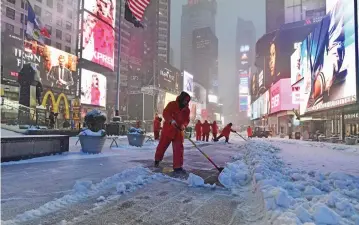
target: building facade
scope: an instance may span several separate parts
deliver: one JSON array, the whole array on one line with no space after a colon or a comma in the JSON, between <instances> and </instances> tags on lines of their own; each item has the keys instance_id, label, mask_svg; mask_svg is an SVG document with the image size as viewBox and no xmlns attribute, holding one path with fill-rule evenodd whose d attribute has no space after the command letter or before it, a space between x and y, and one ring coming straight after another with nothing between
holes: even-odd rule
<instances>
[{"instance_id":1,"label":"building facade","mask_svg":"<svg viewBox=\"0 0 359 225\"><path fill-rule=\"evenodd\" d=\"M236 106L235 111L231 113L237 115L237 123L246 125L249 121L248 113L250 101L249 94L249 79L253 71L254 73L255 47L256 34L254 25L252 21L246 21L238 17L237 25L236 38L236 72L235 77L236 83L236 87L234 90L233 96L237 96L235 100L232 105Z\"/></svg>"},{"instance_id":2,"label":"building facade","mask_svg":"<svg viewBox=\"0 0 359 225\"><path fill-rule=\"evenodd\" d=\"M302 21L311 20L314 22L319 19L323 17L326 13L326 0L313 0L309 1L305 0L266 0L266 33L268 33L278 29L284 24L297 22Z\"/></svg>"},{"instance_id":3,"label":"building facade","mask_svg":"<svg viewBox=\"0 0 359 225\"><path fill-rule=\"evenodd\" d=\"M193 45L192 47L193 39L193 31L200 28L209 27L215 35L215 20L217 9L217 4L215 0L199 0L197 1L188 1L188 4L182 6L181 27L181 69L189 72L194 74L193 61Z\"/></svg>"}]
</instances>

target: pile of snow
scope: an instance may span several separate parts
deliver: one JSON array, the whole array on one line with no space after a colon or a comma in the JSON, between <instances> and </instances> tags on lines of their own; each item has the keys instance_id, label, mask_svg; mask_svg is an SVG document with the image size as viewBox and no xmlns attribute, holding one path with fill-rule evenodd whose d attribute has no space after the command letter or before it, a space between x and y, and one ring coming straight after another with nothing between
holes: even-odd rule
<instances>
[{"instance_id":1,"label":"pile of snow","mask_svg":"<svg viewBox=\"0 0 359 225\"><path fill-rule=\"evenodd\" d=\"M129 132L127 133L132 134L136 134L140 135L141 133L141 135L145 133L144 132L141 128L130 127L129 130Z\"/></svg>"},{"instance_id":2,"label":"pile of snow","mask_svg":"<svg viewBox=\"0 0 359 225\"><path fill-rule=\"evenodd\" d=\"M187 180L188 186L193 187L203 187L216 188L216 184L205 184L205 182L203 178L199 176L192 173L190 173L188 178Z\"/></svg>"},{"instance_id":3,"label":"pile of snow","mask_svg":"<svg viewBox=\"0 0 359 225\"><path fill-rule=\"evenodd\" d=\"M160 174L153 174L149 169L141 167L135 167L137 168L128 169L105 179L100 182L95 184L89 180L78 180L76 181L71 193L60 198L46 203L38 208L30 210L16 216L13 220L5 221L1 221L1 224L14 224L27 223L35 219L51 213L54 213L62 209L65 209L72 205L89 198L93 198L100 195L97 199L98 202L102 202L107 201L105 197L100 194L107 193L113 189L119 195L129 192L132 192L152 180L162 177Z\"/></svg>"},{"instance_id":4,"label":"pile of snow","mask_svg":"<svg viewBox=\"0 0 359 225\"><path fill-rule=\"evenodd\" d=\"M105 130L103 130L103 129L96 132L94 132L89 129L86 129L82 131L78 134L80 135L89 136L105 136L106 134Z\"/></svg>"},{"instance_id":5,"label":"pile of snow","mask_svg":"<svg viewBox=\"0 0 359 225\"><path fill-rule=\"evenodd\" d=\"M267 212L267 217L271 224L303 224L307 223L318 224L348 224L359 225L359 178L346 174L335 172L325 174L315 171L308 171L297 169L293 169L285 165L281 159L275 154L280 150L269 143L264 141L249 141L242 147L243 153L234 158L239 161L228 164L224 171L220 175L219 180L224 186L233 190L237 187L245 184L252 180L252 184L253 190L260 194Z\"/></svg>"}]
</instances>

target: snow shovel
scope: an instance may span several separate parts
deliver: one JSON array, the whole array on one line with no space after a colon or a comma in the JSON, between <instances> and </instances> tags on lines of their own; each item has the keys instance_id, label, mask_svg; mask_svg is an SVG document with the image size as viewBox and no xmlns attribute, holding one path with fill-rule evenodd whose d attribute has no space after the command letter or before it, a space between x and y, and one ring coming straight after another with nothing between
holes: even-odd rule
<instances>
[{"instance_id":1,"label":"snow shovel","mask_svg":"<svg viewBox=\"0 0 359 225\"><path fill-rule=\"evenodd\" d=\"M202 151L190 137L186 137L185 135L185 138L189 140L197 150L199 150L202 155L205 156L206 159L211 162L212 165L220 172L222 172L224 168L223 167L219 167L211 160L207 154ZM177 129L181 131L182 132L184 131L176 125L175 125Z\"/></svg>"},{"instance_id":2,"label":"snow shovel","mask_svg":"<svg viewBox=\"0 0 359 225\"><path fill-rule=\"evenodd\" d=\"M248 141L247 139L246 139L241 135L239 133L235 132L236 134L240 136L243 140Z\"/></svg>"},{"instance_id":3,"label":"snow shovel","mask_svg":"<svg viewBox=\"0 0 359 225\"><path fill-rule=\"evenodd\" d=\"M224 168L223 167L219 167L210 159L208 155L201 150L196 144L195 142L188 137L185 138L187 139L192 143L195 148L201 152L203 156L205 156L207 160L211 162L214 167L220 172L222 172Z\"/></svg>"}]
</instances>

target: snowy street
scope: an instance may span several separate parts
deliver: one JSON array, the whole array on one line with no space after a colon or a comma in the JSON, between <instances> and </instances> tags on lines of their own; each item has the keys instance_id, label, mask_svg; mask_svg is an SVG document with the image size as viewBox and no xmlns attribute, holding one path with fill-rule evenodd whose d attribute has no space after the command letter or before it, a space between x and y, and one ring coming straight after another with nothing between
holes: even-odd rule
<instances>
[{"instance_id":1,"label":"snowy street","mask_svg":"<svg viewBox=\"0 0 359 225\"><path fill-rule=\"evenodd\" d=\"M145 167L152 166L156 143L147 142L143 148L129 147L125 138L119 139L119 148L110 148L111 140L107 140L103 152L97 156L80 153L80 145L75 145L77 138L70 139L70 153L13 162L2 163L2 224L214 224L267 224L268 220L272 224L303 224L308 221L317 224L359 224L359 176L358 172L359 158L358 147L332 144L279 139L255 139L245 142L232 134L230 144L218 143L197 143L219 166L227 166L216 181L218 172L189 142L185 140L185 170L203 177L205 183L214 183L218 185L203 185L200 178L194 176L192 180L179 180L155 173ZM170 146L162 164L171 168L172 162L172 150Z\"/></svg>"}]
</instances>

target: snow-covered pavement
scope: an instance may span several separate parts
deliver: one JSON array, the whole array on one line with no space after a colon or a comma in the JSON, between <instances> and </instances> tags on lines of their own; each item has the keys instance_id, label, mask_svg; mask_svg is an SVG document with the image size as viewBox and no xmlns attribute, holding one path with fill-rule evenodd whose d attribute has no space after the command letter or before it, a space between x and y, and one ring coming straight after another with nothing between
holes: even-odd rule
<instances>
[{"instance_id":1,"label":"snow-covered pavement","mask_svg":"<svg viewBox=\"0 0 359 225\"><path fill-rule=\"evenodd\" d=\"M70 139L71 150L68 154L51 156L15 162L2 163L2 205L1 210L2 224L161 224L250 224L255 225L268 224L303 224L308 221L314 224L359 224L359 181L358 172L359 156L355 146L348 148L344 145L340 145L278 139L256 139L246 142L233 135L231 139L232 144L216 143L207 144L199 143L202 149L220 166L228 165L218 178L225 188L212 186L192 187L185 181L178 180L154 173L145 167L152 164L156 143L147 142L143 148L129 147L125 138L120 140L118 148L109 148L111 140L106 141L104 152L96 156L79 153L80 145L75 145L77 138ZM189 142L185 140L185 168L194 173L211 174L216 177L218 173L213 167ZM172 148L167 151L164 164L170 165L172 160Z\"/></svg>"},{"instance_id":2,"label":"snow-covered pavement","mask_svg":"<svg viewBox=\"0 0 359 225\"><path fill-rule=\"evenodd\" d=\"M338 144L315 142L310 142L294 140L272 139L268 139L268 142L281 149L279 154L287 164L294 168L299 168L309 170L315 170L323 172L331 172L336 171L358 176L359 176L359 145L354 146L350 146L342 144Z\"/></svg>"}]
</instances>

